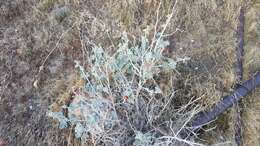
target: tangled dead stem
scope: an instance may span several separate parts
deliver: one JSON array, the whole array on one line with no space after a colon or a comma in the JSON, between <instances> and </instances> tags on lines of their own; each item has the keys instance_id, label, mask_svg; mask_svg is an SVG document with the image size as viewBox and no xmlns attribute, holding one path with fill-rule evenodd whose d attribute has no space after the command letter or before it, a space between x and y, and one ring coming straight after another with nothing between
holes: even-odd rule
<instances>
[{"instance_id":1,"label":"tangled dead stem","mask_svg":"<svg viewBox=\"0 0 260 146\"><path fill-rule=\"evenodd\" d=\"M244 80L248 79L256 72L260 70L259 31L259 10L260 2L256 0L232 0L228 1L218 0L200 0L196 1L184 0L175 1L171 0L97 0L93 1L73 0L7 0L0 2L0 117L0 145L105 145L157 145L235 145L234 138L234 110L232 109L204 128L203 132L184 138L179 133L181 129L189 127L189 122L197 112L209 109L225 95L230 94L236 83L234 66L235 62L236 31L240 7L244 6L246 10L245 39ZM258 115L260 100L257 96L260 92L259 88L242 100L243 141L245 145L259 145L260 141L259 133L260 119ZM121 47L126 43L122 39L123 33L127 34L129 48L141 48L144 43L151 53L135 53ZM57 121L45 115L49 111L62 113L57 117L64 117L67 128L59 130ZM103 62L101 69L96 66L96 76L93 71L97 60L93 56L101 48L102 55L107 61ZM76 122L82 115L80 110L84 110L88 120L84 123ZM97 86L93 95L87 83L104 86ZM74 60L79 60L81 72L74 68ZM113 64L122 65L120 69L113 70ZM91 76L82 78L83 70ZM103 80L101 74L107 72L108 77ZM146 60L133 61L137 58L146 58ZM67 117L78 119L73 122ZM131 86L124 85L131 80ZM72 111L77 115L69 115ZM117 71L124 71L123 75ZM113 57L118 63L113 62ZM97 114L106 115L101 117ZM127 53L132 53L132 57ZM82 102L82 106L77 105ZM107 91L105 86L109 87Z\"/></svg>"}]
</instances>

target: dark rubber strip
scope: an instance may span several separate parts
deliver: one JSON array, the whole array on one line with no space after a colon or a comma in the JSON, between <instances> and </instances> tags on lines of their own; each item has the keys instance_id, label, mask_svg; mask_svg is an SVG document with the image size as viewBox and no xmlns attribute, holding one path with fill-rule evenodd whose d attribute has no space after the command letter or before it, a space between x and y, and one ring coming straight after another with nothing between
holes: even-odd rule
<instances>
[{"instance_id":1,"label":"dark rubber strip","mask_svg":"<svg viewBox=\"0 0 260 146\"><path fill-rule=\"evenodd\" d=\"M211 110L207 112L203 112L199 113L191 123L192 129L195 130L206 124L211 121L212 121L221 114L225 111L232 106L244 96L248 94L248 93L252 91L258 86L260 86L260 72L258 72L254 77L248 80L241 85L238 86L231 95L225 96L222 101L218 102Z\"/></svg>"}]
</instances>

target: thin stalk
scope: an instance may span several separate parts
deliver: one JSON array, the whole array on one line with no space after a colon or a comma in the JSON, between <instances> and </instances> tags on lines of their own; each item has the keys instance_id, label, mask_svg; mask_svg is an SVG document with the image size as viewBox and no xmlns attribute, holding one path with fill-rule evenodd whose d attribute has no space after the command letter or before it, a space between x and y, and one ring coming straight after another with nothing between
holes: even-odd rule
<instances>
[{"instance_id":1,"label":"thin stalk","mask_svg":"<svg viewBox=\"0 0 260 146\"><path fill-rule=\"evenodd\" d=\"M240 83L242 82L243 78L243 67L244 49L244 25L245 21L244 14L244 9L242 8L240 9L239 20L237 30L237 44L236 49L237 65L236 70L237 82ZM235 104L235 123L234 127L235 131L235 141L237 146L241 146L243 145L242 138L242 125L241 110L241 106L240 108L241 101Z\"/></svg>"}]
</instances>

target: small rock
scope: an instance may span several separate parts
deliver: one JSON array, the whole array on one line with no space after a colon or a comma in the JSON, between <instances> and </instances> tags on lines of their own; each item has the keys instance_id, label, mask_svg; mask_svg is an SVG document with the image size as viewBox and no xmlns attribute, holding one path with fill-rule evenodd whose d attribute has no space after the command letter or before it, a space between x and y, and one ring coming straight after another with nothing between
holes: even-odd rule
<instances>
[{"instance_id":1,"label":"small rock","mask_svg":"<svg viewBox=\"0 0 260 146\"><path fill-rule=\"evenodd\" d=\"M5 146L7 143L2 139L0 139L0 146Z\"/></svg>"},{"instance_id":2,"label":"small rock","mask_svg":"<svg viewBox=\"0 0 260 146\"><path fill-rule=\"evenodd\" d=\"M16 51L18 55L22 55L23 53L23 49L19 48L21 49L17 49Z\"/></svg>"},{"instance_id":3,"label":"small rock","mask_svg":"<svg viewBox=\"0 0 260 146\"><path fill-rule=\"evenodd\" d=\"M36 80L35 80L33 84L34 88L38 89L38 82L40 81Z\"/></svg>"}]
</instances>

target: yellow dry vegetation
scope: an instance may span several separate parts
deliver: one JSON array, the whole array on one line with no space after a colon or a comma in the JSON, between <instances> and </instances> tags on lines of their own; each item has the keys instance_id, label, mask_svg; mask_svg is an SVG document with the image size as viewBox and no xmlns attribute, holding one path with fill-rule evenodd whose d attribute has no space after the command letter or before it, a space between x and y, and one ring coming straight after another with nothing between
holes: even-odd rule
<instances>
[{"instance_id":1,"label":"yellow dry vegetation","mask_svg":"<svg viewBox=\"0 0 260 146\"><path fill-rule=\"evenodd\" d=\"M260 44L259 40L260 30L260 4L259 0L195 0L178 0L177 3L173 0L101 0L91 1L89 5L96 8L91 9L87 12L81 9L84 2L83 0L71 1L44 0L39 4L41 9L46 10L54 5L72 5L75 14L76 12L80 18L74 20L89 20L83 24L89 33L89 38L96 39L95 41L107 48L112 48L111 41L116 42L121 34L117 34L124 31L133 36L139 36L143 34L145 29L149 29L152 33L156 29L159 31L174 7L174 14L169 26L166 31L169 35L168 38L171 43L170 47L173 50L172 57L180 57L187 56L191 57L191 68L179 71L183 76L180 80L185 84L179 88L192 87L191 89L186 89L191 93L186 96L200 98L200 104L208 109L217 102L225 95L229 94L236 83L235 70L234 66L236 59L235 49L236 43L236 29L238 22L238 17L241 6L245 6L246 10L245 45L245 59L244 63L245 79L247 79L254 73L260 70ZM260 116L258 113L260 109L259 89L244 99L243 118L245 130L244 133L244 139L245 145L259 145L260 137L258 133L260 132ZM216 121L216 130L209 131L207 136L202 137L204 144L213 144L228 141L232 141L226 145L231 145L234 143L233 128L233 112L229 112ZM59 93L58 100L67 99L69 88L80 82L78 79L73 79L72 83L66 88L64 93ZM78 34L79 24L74 31ZM150 39L154 36L151 33ZM177 29L180 31L173 33ZM57 90L62 88L58 87Z\"/></svg>"},{"instance_id":2,"label":"yellow dry vegetation","mask_svg":"<svg viewBox=\"0 0 260 146\"><path fill-rule=\"evenodd\" d=\"M61 110L61 106L69 104L71 99L73 98L74 92L77 92L77 90L81 90L81 87L83 87L85 82L84 80L80 78L77 74L73 73L67 79L67 80L62 79L58 80L53 80L51 84L53 84L54 85L52 89L50 89L50 91L52 94L52 96L56 96L56 102L55 100L51 106L51 109L54 111L59 111Z\"/></svg>"},{"instance_id":3,"label":"yellow dry vegetation","mask_svg":"<svg viewBox=\"0 0 260 146\"><path fill-rule=\"evenodd\" d=\"M245 16L246 17L245 36L245 64L244 68L245 72L244 78L247 79L252 76L255 72L260 71L260 40L259 42L260 36L260 0L255 0L252 4L250 8L249 7ZM244 142L246 146L259 146L260 144L260 134L259 136L260 128L260 117L259 113L260 109L260 99L259 97L260 93L260 89L258 89L249 95L244 98L244 103L243 114L244 132Z\"/></svg>"}]
</instances>

